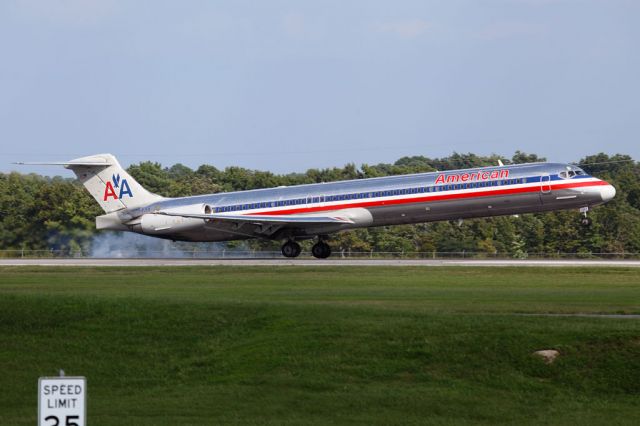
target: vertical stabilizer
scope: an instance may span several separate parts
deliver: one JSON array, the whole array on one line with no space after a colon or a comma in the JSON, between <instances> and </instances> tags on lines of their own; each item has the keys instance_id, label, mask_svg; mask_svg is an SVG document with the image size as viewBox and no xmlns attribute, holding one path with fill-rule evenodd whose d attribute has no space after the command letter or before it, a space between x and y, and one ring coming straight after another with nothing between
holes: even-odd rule
<instances>
[{"instance_id":1,"label":"vertical stabilizer","mask_svg":"<svg viewBox=\"0 0 640 426\"><path fill-rule=\"evenodd\" d=\"M145 189L121 167L116 158L110 154L100 154L71 160L63 165L73 171L89 192L104 210L108 213L126 208L140 207L162 199L159 195L151 193Z\"/></svg>"}]
</instances>

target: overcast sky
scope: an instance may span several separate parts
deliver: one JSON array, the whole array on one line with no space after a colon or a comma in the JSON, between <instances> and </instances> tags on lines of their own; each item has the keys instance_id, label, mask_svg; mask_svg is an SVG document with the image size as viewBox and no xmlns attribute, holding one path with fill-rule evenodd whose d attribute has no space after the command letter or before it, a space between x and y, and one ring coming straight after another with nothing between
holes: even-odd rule
<instances>
[{"instance_id":1,"label":"overcast sky","mask_svg":"<svg viewBox=\"0 0 640 426\"><path fill-rule=\"evenodd\" d=\"M180 162L192 167L205 163L221 167L233 165L278 172L304 171L309 168L394 161L403 155L447 156L454 151L511 156L516 149L536 153L555 161L574 161L594 152L627 153L640 160L640 1L589 0L295 1L245 1L3 0L0 9L0 171L14 170L11 161L65 160L105 151L115 154L124 166L149 159L167 165Z\"/></svg>"}]
</instances>

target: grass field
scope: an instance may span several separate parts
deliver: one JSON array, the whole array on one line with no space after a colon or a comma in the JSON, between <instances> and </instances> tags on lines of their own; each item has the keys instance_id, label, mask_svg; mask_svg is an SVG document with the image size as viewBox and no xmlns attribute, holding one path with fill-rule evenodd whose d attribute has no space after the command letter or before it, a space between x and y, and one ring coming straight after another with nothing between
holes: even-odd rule
<instances>
[{"instance_id":1,"label":"grass field","mask_svg":"<svg viewBox=\"0 0 640 426\"><path fill-rule=\"evenodd\" d=\"M68 375L85 375L88 383L88 422L92 425L301 424L638 424L640 413L640 319L520 315L546 313L640 313L640 270L613 268L486 268L282 267L84 268L0 267L0 425L33 425L36 421L38 376L53 375L62 367ZM534 350L556 348L562 355L549 366L531 355Z\"/></svg>"}]
</instances>

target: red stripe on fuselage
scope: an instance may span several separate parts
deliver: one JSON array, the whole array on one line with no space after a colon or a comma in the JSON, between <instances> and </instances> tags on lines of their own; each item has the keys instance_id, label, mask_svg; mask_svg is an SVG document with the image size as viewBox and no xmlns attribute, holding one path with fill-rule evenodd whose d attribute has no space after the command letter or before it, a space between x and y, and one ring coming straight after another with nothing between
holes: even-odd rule
<instances>
[{"instance_id":1,"label":"red stripe on fuselage","mask_svg":"<svg viewBox=\"0 0 640 426\"><path fill-rule=\"evenodd\" d=\"M397 199L364 201L357 201L346 204L297 208L284 210L249 213L246 215L285 215L310 213L322 211L342 210L348 208L364 207L363 208L415 203L441 201L448 200L492 196L507 195L537 192L541 192L541 185L527 187L477 191L454 194L446 194ZM600 181L578 182L573 182L560 184L542 185L546 188L550 186L550 190L571 189L582 187L608 185L607 181Z\"/></svg>"}]
</instances>

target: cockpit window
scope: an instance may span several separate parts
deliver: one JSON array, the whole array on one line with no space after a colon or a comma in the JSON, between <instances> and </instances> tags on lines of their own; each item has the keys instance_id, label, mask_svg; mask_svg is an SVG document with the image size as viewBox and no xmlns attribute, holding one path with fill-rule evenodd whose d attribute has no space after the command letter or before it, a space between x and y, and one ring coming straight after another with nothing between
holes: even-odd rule
<instances>
[{"instance_id":1,"label":"cockpit window","mask_svg":"<svg viewBox=\"0 0 640 426\"><path fill-rule=\"evenodd\" d=\"M567 167L567 170L559 173L558 176L563 179L570 179L576 176L583 176L587 174L583 171L583 170L576 167L574 168Z\"/></svg>"}]
</instances>

